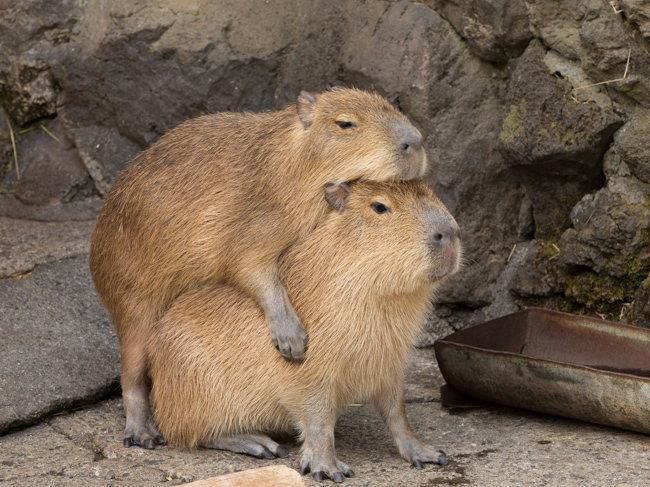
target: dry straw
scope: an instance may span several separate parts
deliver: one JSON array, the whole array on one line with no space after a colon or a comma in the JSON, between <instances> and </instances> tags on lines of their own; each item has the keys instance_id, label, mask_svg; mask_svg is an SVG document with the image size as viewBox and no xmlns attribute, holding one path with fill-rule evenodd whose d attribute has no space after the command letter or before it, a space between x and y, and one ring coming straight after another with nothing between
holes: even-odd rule
<instances>
[{"instance_id":1,"label":"dry straw","mask_svg":"<svg viewBox=\"0 0 650 487\"><path fill-rule=\"evenodd\" d=\"M61 140L51 131L42 123L41 122L40 127L44 133L45 133L53 139L59 143L61 143Z\"/></svg>"},{"instance_id":2,"label":"dry straw","mask_svg":"<svg viewBox=\"0 0 650 487\"><path fill-rule=\"evenodd\" d=\"M15 136L13 128L8 114L3 110L8 127L11 141L14 162L16 174L16 179L19 180L20 178L20 171L18 161L18 155Z\"/></svg>"},{"instance_id":3,"label":"dry straw","mask_svg":"<svg viewBox=\"0 0 650 487\"><path fill-rule=\"evenodd\" d=\"M623 76L619 78L607 80L591 84L581 86L574 89L575 91L595 86L608 84L620 81L624 81L628 77L630 61L631 52L631 48L629 48L624 72Z\"/></svg>"}]
</instances>

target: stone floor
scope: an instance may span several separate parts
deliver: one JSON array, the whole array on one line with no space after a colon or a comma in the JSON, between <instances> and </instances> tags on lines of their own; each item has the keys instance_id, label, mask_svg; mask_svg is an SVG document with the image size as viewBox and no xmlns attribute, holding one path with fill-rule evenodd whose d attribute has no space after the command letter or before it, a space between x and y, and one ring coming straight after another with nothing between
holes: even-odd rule
<instances>
[{"instance_id":1,"label":"stone floor","mask_svg":"<svg viewBox=\"0 0 650 487\"><path fill-rule=\"evenodd\" d=\"M97 203L91 202L42 208L25 208L14 201L0 199L0 335L3 341L0 356L0 484L10 486L175 485L188 481L273 463L217 451L182 451L166 446L153 451L121 447L123 412L116 390L119 363L115 336L94 293L87 267L87 244ZM362 486L435 486L439 485L510 486L650 486L650 438L643 435L492 406L453 415L440 407L438 387L442 382L431 348L420 349L415 352L408 377L407 395L409 416L416 430L432 444L446 451L452 460L446 467L430 466L419 472L400 459L379 417L367 406L352 407L340 420L337 431L337 449L339 457L354 468L357 475L346 484ZM298 463L298 445L289 443L291 455L280 462L296 467Z\"/></svg>"},{"instance_id":2,"label":"stone floor","mask_svg":"<svg viewBox=\"0 0 650 487\"><path fill-rule=\"evenodd\" d=\"M368 406L354 407L341 418L337 430L337 449L339 457L354 468L356 475L345 484L353 486L519 486L631 486L640 487L650 485L650 440L646 436L554 418L498 408L487 408L452 416L442 409L437 401L409 404L408 413L416 430L427 440L445 450L452 460L446 467L428 466L423 470L414 470L399 457L379 417ZM165 446L153 451L122 447L120 441L123 424L123 411L118 397L78 411L52 417L32 427L0 437L0 484L15 486L173 485L234 471L282 462L296 469L299 459L297 444L290 444L291 455L284 460L265 461L223 452L204 450L188 452ZM306 477L308 485L317 484Z\"/></svg>"}]
</instances>

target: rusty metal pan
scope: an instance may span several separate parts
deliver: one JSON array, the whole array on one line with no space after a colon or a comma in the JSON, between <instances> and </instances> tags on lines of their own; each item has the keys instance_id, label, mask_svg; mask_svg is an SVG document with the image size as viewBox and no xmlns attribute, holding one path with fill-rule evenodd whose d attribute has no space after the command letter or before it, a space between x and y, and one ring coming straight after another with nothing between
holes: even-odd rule
<instances>
[{"instance_id":1,"label":"rusty metal pan","mask_svg":"<svg viewBox=\"0 0 650 487\"><path fill-rule=\"evenodd\" d=\"M448 384L461 393L480 400L622 428L650 434L650 329L625 325L593 318L531 308L456 332L434 343L435 353L443 376Z\"/></svg>"}]
</instances>

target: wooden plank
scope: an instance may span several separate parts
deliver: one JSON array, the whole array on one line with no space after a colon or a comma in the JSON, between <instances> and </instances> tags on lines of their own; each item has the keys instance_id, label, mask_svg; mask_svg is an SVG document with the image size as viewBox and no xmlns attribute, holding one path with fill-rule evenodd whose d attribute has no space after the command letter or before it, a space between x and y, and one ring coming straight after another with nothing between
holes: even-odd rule
<instances>
[{"instance_id":1,"label":"wooden plank","mask_svg":"<svg viewBox=\"0 0 650 487\"><path fill-rule=\"evenodd\" d=\"M247 470L210 478L196 481L185 485L192 487L248 487L252 486L267 487L304 487L305 485L300 474L296 471L284 465L276 465Z\"/></svg>"}]
</instances>

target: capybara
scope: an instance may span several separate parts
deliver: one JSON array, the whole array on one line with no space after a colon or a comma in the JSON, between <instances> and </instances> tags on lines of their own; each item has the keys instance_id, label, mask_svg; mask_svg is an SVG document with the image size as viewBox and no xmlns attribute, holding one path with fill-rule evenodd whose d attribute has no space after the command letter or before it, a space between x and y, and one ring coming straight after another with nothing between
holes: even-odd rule
<instances>
[{"instance_id":1,"label":"capybara","mask_svg":"<svg viewBox=\"0 0 650 487\"><path fill-rule=\"evenodd\" d=\"M447 276L457 271L461 252L457 224L434 194L421 182L382 183L357 182L348 187L345 183L327 186L327 200L334 208L314 231L297 242L280 259L279 274L311 339L302 364L285 362L264 335L264 313L248 295L231 286L210 284L181 295L164 315L148 346L155 420L168 443L190 448L197 446L229 450L267 458L284 455L283 448L264 434L297 430L303 439L301 471L310 471L318 481L326 477L338 482L353 471L335 457L334 427L338 414L352 402L367 400L373 402L385 418L401 455L418 468L425 462L445 463L445 454L423 443L410 429L404 408L404 375L413 342L425 322L435 288Z\"/></svg>"},{"instance_id":2,"label":"capybara","mask_svg":"<svg viewBox=\"0 0 650 487\"><path fill-rule=\"evenodd\" d=\"M269 113L220 113L192 119L167 133L134 160L116 181L102 208L91 240L90 265L95 286L117 330L121 347L122 370L121 381L126 417L124 444L153 448L159 438L150 420L144 343L171 302L183 292L206 283L228 282L250 295L264 311L275 347L288 359L302 360L308 337L296 315L277 274L277 259L299 236L311 230L327 211L322 189L327 182L343 182L357 179L376 180L412 179L423 175L427 167L420 132L381 96L354 89L335 89L315 95L302 92L295 106Z\"/></svg>"}]
</instances>

